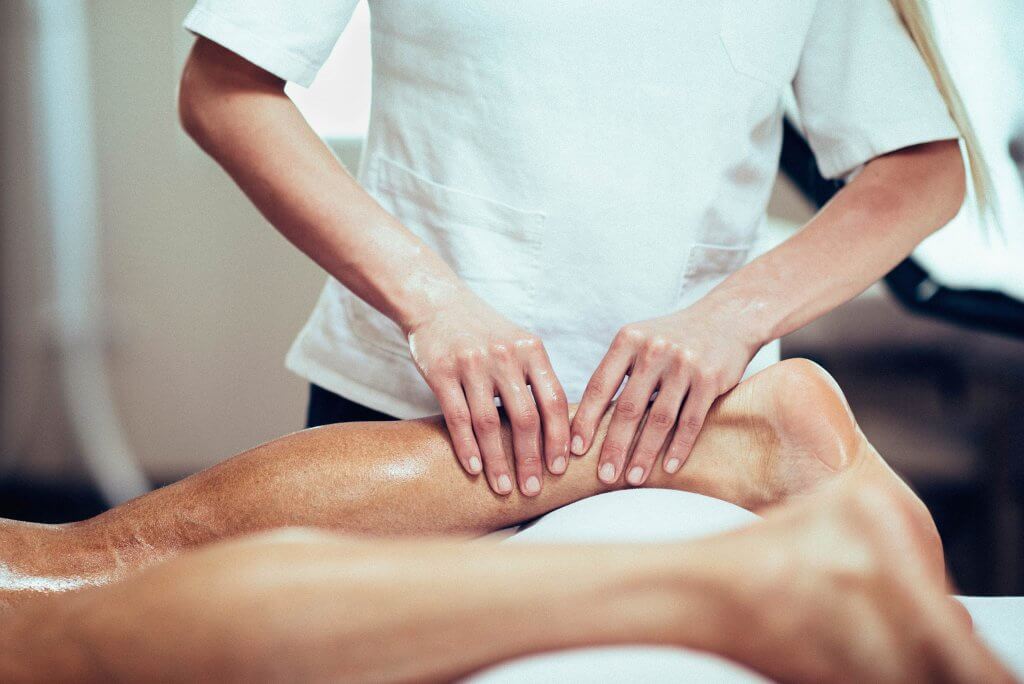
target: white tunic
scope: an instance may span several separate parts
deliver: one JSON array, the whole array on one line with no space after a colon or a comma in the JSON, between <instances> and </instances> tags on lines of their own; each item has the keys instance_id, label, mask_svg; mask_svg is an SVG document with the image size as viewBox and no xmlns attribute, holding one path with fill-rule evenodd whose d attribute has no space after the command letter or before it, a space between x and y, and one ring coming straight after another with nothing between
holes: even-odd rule
<instances>
[{"instance_id":1,"label":"white tunic","mask_svg":"<svg viewBox=\"0 0 1024 684\"><path fill-rule=\"evenodd\" d=\"M887 0L661 0L639 3L568 0L370 0L373 73L371 119L358 179L376 200L443 257L472 289L507 317L541 337L570 400L577 400L619 327L689 306L751 258L778 166L783 95L792 83L803 127L825 176L840 178L879 154L917 143L958 136L927 69ZM436 401L416 370L399 328L331 278L287 358L288 367L317 385L399 418L440 412ZM346 24L357 0L199 0L184 25L286 80L309 85ZM748 373L778 359L777 343L761 351Z\"/></svg>"}]
</instances>

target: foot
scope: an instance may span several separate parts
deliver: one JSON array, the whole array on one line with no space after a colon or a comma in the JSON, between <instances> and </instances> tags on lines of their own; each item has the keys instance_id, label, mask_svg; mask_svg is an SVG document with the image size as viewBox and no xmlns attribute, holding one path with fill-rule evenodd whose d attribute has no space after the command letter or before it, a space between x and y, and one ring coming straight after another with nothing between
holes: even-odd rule
<instances>
[{"instance_id":1,"label":"foot","mask_svg":"<svg viewBox=\"0 0 1024 684\"><path fill-rule=\"evenodd\" d=\"M724 564L722 574L731 573L730 604L738 617L756 632L756 638L730 638L719 655L744 663L772 679L783 681L1013 681L1009 674L971 633L970 617L949 595L944 573L932 563L929 530L907 498L885 485L845 480L825 495L781 508L756 525L734 533L707 540L702 556Z\"/></svg>"},{"instance_id":2,"label":"foot","mask_svg":"<svg viewBox=\"0 0 1024 684\"><path fill-rule=\"evenodd\" d=\"M883 488L904 501L928 530L934 561L942 566L941 542L926 507L885 462L862 434L838 385L823 368L805 359L789 359L774 365L743 382L716 402L688 461L675 476L656 468L647 485L697 492L720 498L760 514L781 504L808 497L846 481Z\"/></svg>"},{"instance_id":3,"label":"foot","mask_svg":"<svg viewBox=\"0 0 1024 684\"><path fill-rule=\"evenodd\" d=\"M880 479L897 479L860 431L838 385L820 366L804 359L791 359L776 364L741 383L715 403L691 456L677 476L668 476L655 469L653 486L687 487L694 480L712 490L712 494L756 512L760 512L793 498L812 494L841 476L854 472Z\"/></svg>"}]
</instances>

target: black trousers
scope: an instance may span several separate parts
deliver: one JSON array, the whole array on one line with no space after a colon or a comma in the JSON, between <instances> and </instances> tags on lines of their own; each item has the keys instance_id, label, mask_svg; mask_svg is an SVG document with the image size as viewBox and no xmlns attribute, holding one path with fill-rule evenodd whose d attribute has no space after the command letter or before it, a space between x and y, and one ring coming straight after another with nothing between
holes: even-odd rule
<instances>
[{"instance_id":1,"label":"black trousers","mask_svg":"<svg viewBox=\"0 0 1024 684\"><path fill-rule=\"evenodd\" d=\"M393 417L362 405L340 396L311 383L306 425L307 428L336 423L370 421L397 420Z\"/></svg>"}]
</instances>

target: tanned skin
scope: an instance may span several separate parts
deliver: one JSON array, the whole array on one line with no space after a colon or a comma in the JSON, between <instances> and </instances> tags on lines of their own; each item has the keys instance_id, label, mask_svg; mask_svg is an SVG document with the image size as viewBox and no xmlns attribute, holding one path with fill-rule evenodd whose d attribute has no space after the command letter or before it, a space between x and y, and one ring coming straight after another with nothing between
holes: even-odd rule
<instances>
[{"instance_id":1,"label":"tanned skin","mask_svg":"<svg viewBox=\"0 0 1024 684\"><path fill-rule=\"evenodd\" d=\"M746 530L681 545L494 547L418 539L380 540L375 534L476 536L613 487L595 480L591 468L575 466L536 497L499 497L455 467L453 449L439 420L332 426L287 436L83 523L50 527L9 522L2 526L8 609L0 621L0 676L4 681L145 679L242 681L451 679L509 658L553 649L625 643L673 644L715 653L775 679L790 681L1011 681L1009 675L972 634L966 611L948 597L939 541L927 510L865 441L834 381L815 365L799 360L778 363L719 399L692 457L678 476L651 483L718 496L768 516ZM321 531L264 532L217 544L215 540L295 524L361 535L339 536Z\"/></svg>"},{"instance_id":2,"label":"tanned skin","mask_svg":"<svg viewBox=\"0 0 1024 684\"><path fill-rule=\"evenodd\" d=\"M0 601L10 604L51 591L109 582L159 560L225 538L287 526L303 526L349 534L400 536L440 535L474 537L524 521L580 499L626 486L622 479L610 485L599 481L590 467L600 450L603 428L588 454L575 460L564 475L552 476L540 496L495 495L478 479L453 466L454 452L441 418L410 421L333 425L299 432L252 449L211 468L83 522L57 526L0 521L0 548L5 549L0 576ZM837 385L822 369L807 361L789 359L740 384L717 402L687 467L676 475L654 472L646 486L678 489L709 495L759 513L792 498L810 495L841 472L854 470L896 492L918 510L924 524L931 525L927 510L882 460L860 432ZM937 534L932 526L934 563L941 568L942 557ZM511 448L509 432L505 430L505 448Z\"/></svg>"},{"instance_id":3,"label":"tanned skin","mask_svg":"<svg viewBox=\"0 0 1024 684\"><path fill-rule=\"evenodd\" d=\"M909 498L849 470L809 497L772 510L765 520L740 531L689 543L621 546L486 546L438 540L362 540L315 532L276 532L215 544L171 559L120 582L27 603L3 621L0 631L0 678L7 682L57 681L448 681L513 657L557 649L639 643L682 646L718 654L775 680L798 682L1010 682L1011 676L973 635L965 610L948 595L942 571L934 565L933 533Z\"/></svg>"}]
</instances>

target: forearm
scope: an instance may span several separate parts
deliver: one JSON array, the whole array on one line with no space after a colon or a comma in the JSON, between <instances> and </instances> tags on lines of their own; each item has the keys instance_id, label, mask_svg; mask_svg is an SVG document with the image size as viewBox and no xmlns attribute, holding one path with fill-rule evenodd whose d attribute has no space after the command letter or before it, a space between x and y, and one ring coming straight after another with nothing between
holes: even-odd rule
<instances>
[{"instance_id":1,"label":"forearm","mask_svg":"<svg viewBox=\"0 0 1024 684\"><path fill-rule=\"evenodd\" d=\"M742 334L748 335L754 348L799 328L859 294L907 256L923 239L947 223L960 208L964 194L964 171L957 142L946 141L904 149L873 161L819 213L799 233L732 275L696 306L727 312L731 320L744 321Z\"/></svg>"},{"instance_id":2,"label":"forearm","mask_svg":"<svg viewBox=\"0 0 1024 684\"><path fill-rule=\"evenodd\" d=\"M448 265L362 189L314 132L285 93L280 80L212 42L199 39L183 73L179 107L183 126L202 148L222 166L266 218L292 243L356 294L407 330L428 312L462 291L462 286Z\"/></svg>"},{"instance_id":3,"label":"forearm","mask_svg":"<svg viewBox=\"0 0 1024 684\"><path fill-rule=\"evenodd\" d=\"M539 651L622 643L678 644L704 650L723 651L729 607L723 597L729 568L699 552L698 546L481 548L441 542L363 543L298 535L214 546L176 559L125 582L28 607L11 616L0 631L4 681L30 680L45 672L48 678L81 681L131 679L249 681L290 680L399 681L450 680L496 662Z\"/></svg>"}]
</instances>

